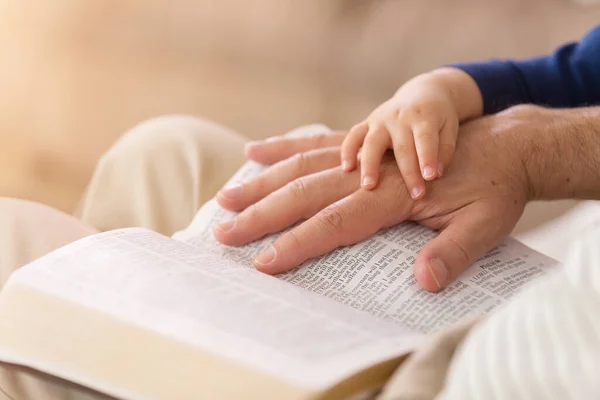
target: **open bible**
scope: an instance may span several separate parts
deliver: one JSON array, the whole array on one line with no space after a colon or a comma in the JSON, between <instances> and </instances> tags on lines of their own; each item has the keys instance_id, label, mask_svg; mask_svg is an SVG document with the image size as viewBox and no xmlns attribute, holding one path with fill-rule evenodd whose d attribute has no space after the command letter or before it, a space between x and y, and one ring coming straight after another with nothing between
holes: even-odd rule
<instances>
[{"instance_id":1,"label":"open bible","mask_svg":"<svg viewBox=\"0 0 600 400\"><path fill-rule=\"evenodd\" d=\"M345 399L381 385L408 354L428 335L462 318L487 313L514 295L520 288L558 263L510 238L471 266L455 283L437 295L421 290L412 274L415 255L437 233L413 223L405 223L382 231L362 243L338 249L322 257L310 260L291 272L274 277L253 270L252 258L274 239L273 235L238 249L221 245L211 236L214 224L234 215L222 209L212 200L200 209L191 225L171 238L139 228L118 230L91 236L57 250L15 272L0 295L0 361L24 365L125 400L218 399ZM230 185L259 173L262 167L249 162L231 180Z\"/></svg>"}]
</instances>

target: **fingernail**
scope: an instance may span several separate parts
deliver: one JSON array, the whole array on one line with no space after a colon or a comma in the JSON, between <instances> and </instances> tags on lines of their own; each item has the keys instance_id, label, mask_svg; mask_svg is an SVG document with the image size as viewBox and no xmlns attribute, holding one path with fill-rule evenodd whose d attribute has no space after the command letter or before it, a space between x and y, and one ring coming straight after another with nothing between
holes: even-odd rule
<instances>
[{"instance_id":1,"label":"fingernail","mask_svg":"<svg viewBox=\"0 0 600 400\"><path fill-rule=\"evenodd\" d=\"M436 173L432 167L428 166L427 166L425 167L424 167L422 172L423 174L423 178L428 179L434 178L435 174Z\"/></svg>"},{"instance_id":2,"label":"fingernail","mask_svg":"<svg viewBox=\"0 0 600 400\"><path fill-rule=\"evenodd\" d=\"M449 275L449 273L445 266L444 262L438 258L434 258L429 261L427 265L430 273L432 277L439 289L442 289L445 285Z\"/></svg>"},{"instance_id":3,"label":"fingernail","mask_svg":"<svg viewBox=\"0 0 600 400\"><path fill-rule=\"evenodd\" d=\"M440 177L443 175L444 170L444 166L442 162L439 162L438 165L438 173Z\"/></svg>"},{"instance_id":4,"label":"fingernail","mask_svg":"<svg viewBox=\"0 0 600 400\"><path fill-rule=\"evenodd\" d=\"M373 178L370 176L364 176L362 182L362 186L365 187L373 185L375 182L374 178Z\"/></svg>"},{"instance_id":5,"label":"fingernail","mask_svg":"<svg viewBox=\"0 0 600 400\"><path fill-rule=\"evenodd\" d=\"M411 191L411 195L413 199L417 199L421 194L422 193L422 189L419 187L414 187Z\"/></svg>"},{"instance_id":6,"label":"fingernail","mask_svg":"<svg viewBox=\"0 0 600 400\"><path fill-rule=\"evenodd\" d=\"M342 164L342 169L345 171L349 171L350 169L350 163L348 161L344 161Z\"/></svg>"},{"instance_id":7,"label":"fingernail","mask_svg":"<svg viewBox=\"0 0 600 400\"><path fill-rule=\"evenodd\" d=\"M235 225L236 220L234 219L227 221L217 225L216 228L223 232L228 232L232 230Z\"/></svg>"},{"instance_id":8,"label":"fingernail","mask_svg":"<svg viewBox=\"0 0 600 400\"><path fill-rule=\"evenodd\" d=\"M220 196L227 199L234 200L238 198L242 195L242 185L238 184L229 188L224 189L219 192L219 196Z\"/></svg>"},{"instance_id":9,"label":"fingernail","mask_svg":"<svg viewBox=\"0 0 600 400\"><path fill-rule=\"evenodd\" d=\"M275 259L277 255L277 252L274 246L271 245L257 256L254 261L257 264L265 266L271 264Z\"/></svg>"}]
</instances>

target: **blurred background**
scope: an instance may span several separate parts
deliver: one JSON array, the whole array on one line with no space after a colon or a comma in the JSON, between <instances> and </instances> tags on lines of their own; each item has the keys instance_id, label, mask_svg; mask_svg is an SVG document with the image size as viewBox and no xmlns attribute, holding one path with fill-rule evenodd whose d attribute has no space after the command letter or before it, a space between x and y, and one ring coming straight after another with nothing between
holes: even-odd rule
<instances>
[{"instance_id":1,"label":"blurred background","mask_svg":"<svg viewBox=\"0 0 600 400\"><path fill-rule=\"evenodd\" d=\"M255 139L282 133L303 123L322 122L334 128L348 128L396 90L408 78L446 63L500 57L527 57L547 53L563 42L575 40L600 21L600 7L595 0L123 0L47 0L41 1L1 0L0 13L0 195L36 200L69 212L73 211L99 156L124 132L146 118L172 113L186 113L211 118Z\"/></svg>"}]
</instances>

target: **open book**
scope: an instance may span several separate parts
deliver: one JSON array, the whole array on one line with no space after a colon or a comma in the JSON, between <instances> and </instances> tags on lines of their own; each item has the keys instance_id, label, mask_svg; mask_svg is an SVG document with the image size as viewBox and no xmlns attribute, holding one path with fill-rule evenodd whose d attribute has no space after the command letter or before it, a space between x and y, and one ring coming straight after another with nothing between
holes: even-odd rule
<instances>
[{"instance_id":1,"label":"open book","mask_svg":"<svg viewBox=\"0 0 600 400\"><path fill-rule=\"evenodd\" d=\"M558 263L510 239L471 266L456 283L437 295L421 291L412 273L416 253L437 233L410 222L383 231L361 243L340 249L275 278L252 269L252 258L273 240L272 236L238 249L219 245L210 233L214 224L233 215L219 208L213 199L202 208L188 228L170 238L142 229L124 229L91 236L57 250L21 269L12 276L0 296L0 360L23 365L90 387L123 400L222 399L343 399L382 384L410 351L420 344L426 335L465 317L483 314L502 304L528 282ZM262 167L248 162L229 183L233 184L258 173Z\"/></svg>"}]
</instances>

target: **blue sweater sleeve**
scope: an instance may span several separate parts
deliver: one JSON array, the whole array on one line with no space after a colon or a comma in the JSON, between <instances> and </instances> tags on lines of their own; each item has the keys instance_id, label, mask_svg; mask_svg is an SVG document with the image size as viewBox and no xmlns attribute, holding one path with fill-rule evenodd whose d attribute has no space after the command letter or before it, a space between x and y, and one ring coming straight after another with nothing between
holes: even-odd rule
<instances>
[{"instance_id":1,"label":"blue sweater sleeve","mask_svg":"<svg viewBox=\"0 0 600 400\"><path fill-rule=\"evenodd\" d=\"M520 61L508 60L492 60L488 62L457 64L451 66L464 70L475 80L483 96L485 114L495 113L517 104L533 104L550 107L565 108L600 104L600 25L586 35L580 42L567 44L557 49L552 55Z\"/></svg>"}]
</instances>

